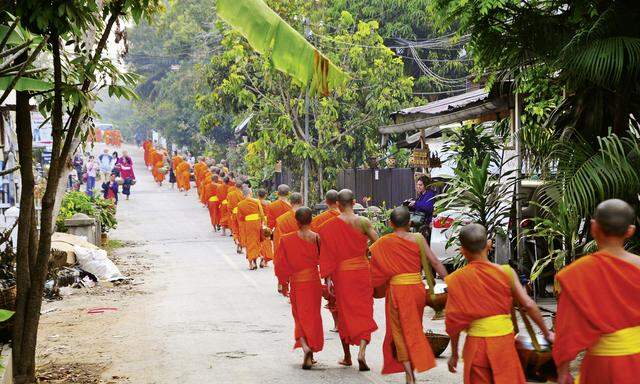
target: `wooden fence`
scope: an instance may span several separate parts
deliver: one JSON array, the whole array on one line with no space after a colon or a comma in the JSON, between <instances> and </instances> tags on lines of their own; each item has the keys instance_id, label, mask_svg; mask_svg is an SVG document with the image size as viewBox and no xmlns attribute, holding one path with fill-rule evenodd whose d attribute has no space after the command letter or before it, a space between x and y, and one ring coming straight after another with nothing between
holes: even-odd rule
<instances>
[{"instance_id":1,"label":"wooden fence","mask_svg":"<svg viewBox=\"0 0 640 384\"><path fill-rule=\"evenodd\" d=\"M362 204L363 197L371 197L370 205L380 206L384 205L388 208L400 205L405 200L415 196L414 172L412 168L393 168L391 169L347 169L338 172L337 179L337 184L338 190L345 188L351 189L355 193L357 201Z\"/></svg>"}]
</instances>

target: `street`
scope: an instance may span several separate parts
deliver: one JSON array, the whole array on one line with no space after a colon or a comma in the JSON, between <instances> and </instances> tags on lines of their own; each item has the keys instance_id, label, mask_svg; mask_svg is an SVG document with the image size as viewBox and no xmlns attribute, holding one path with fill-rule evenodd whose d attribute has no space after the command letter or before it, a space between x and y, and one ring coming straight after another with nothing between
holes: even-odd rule
<instances>
[{"instance_id":1,"label":"street","mask_svg":"<svg viewBox=\"0 0 640 384\"><path fill-rule=\"evenodd\" d=\"M244 256L236 254L232 239L212 232L207 210L197 201L195 188L187 196L171 189L169 184L158 187L144 166L141 149L128 147L133 158L138 182L133 188L131 200L126 201L122 195L117 214L119 225L109 238L122 241L124 246L114 251L116 262L127 276L135 275L133 284L72 295L59 302L45 303L40 333L39 356L41 361L83 363L82 370L100 372L105 383L398 383L404 382L404 375L381 376L382 340L384 336L384 300L375 300L375 317L379 327L368 349L368 361L373 371L361 374L356 367L345 368L336 364L342 355L338 335L330 331L332 322L329 310L322 310L326 340L324 350L315 356L318 363L311 372L301 370L302 351L293 351L293 321L287 300L277 294L273 267L249 272ZM418 376L420 382L459 383L461 378L447 372L446 358L439 358L437 368ZM430 322L431 313L426 313L425 325L442 331L444 321ZM87 308L113 307L117 310L91 315L87 313Z\"/></svg>"}]
</instances>

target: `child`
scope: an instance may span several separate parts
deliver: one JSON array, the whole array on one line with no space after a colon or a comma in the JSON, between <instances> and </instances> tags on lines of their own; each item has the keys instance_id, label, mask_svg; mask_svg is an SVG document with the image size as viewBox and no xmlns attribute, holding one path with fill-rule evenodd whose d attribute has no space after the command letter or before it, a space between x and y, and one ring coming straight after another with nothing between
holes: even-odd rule
<instances>
[{"instance_id":1,"label":"child","mask_svg":"<svg viewBox=\"0 0 640 384\"><path fill-rule=\"evenodd\" d=\"M109 181L107 181L102 184L103 196L106 199L112 199L117 206L118 198L119 186L115 179L116 179L116 174L112 173L109 178Z\"/></svg>"}]
</instances>

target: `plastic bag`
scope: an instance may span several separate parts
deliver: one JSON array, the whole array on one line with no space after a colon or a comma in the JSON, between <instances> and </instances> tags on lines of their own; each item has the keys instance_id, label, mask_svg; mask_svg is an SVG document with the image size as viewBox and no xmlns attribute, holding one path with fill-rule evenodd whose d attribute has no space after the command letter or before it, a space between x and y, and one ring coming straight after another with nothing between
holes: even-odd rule
<instances>
[{"instance_id":1,"label":"plastic bag","mask_svg":"<svg viewBox=\"0 0 640 384\"><path fill-rule=\"evenodd\" d=\"M75 246L74 251L76 255L76 259L81 269L82 269L92 274L100 280L114 281L125 279L113 262L108 258L105 250L99 249L91 249Z\"/></svg>"}]
</instances>

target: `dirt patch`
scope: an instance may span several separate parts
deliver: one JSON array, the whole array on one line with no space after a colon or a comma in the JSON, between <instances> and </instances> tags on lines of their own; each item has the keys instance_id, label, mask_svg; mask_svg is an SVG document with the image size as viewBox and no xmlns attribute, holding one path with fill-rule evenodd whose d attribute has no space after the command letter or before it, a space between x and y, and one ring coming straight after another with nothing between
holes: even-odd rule
<instances>
[{"instance_id":1,"label":"dirt patch","mask_svg":"<svg viewBox=\"0 0 640 384\"><path fill-rule=\"evenodd\" d=\"M71 383L84 384L105 384L126 383L130 381L125 377L114 376L106 380L100 379L107 366L103 364L73 363L48 363L37 368L37 376L40 383L61 384Z\"/></svg>"}]
</instances>

